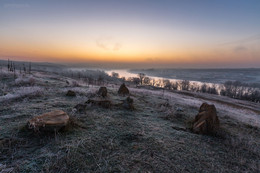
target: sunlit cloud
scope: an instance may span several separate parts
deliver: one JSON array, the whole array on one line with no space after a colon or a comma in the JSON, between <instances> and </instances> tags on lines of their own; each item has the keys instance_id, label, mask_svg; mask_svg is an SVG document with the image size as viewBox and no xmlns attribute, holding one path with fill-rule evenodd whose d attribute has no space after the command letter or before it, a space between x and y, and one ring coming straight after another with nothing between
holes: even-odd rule
<instances>
[{"instance_id":1,"label":"sunlit cloud","mask_svg":"<svg viewBox=\"0 0 260 173\"><path fill-rule=\"evenodd\" d=\"M115 43L114 46L113 50L116 51L120 50L120 49L122 46L123 45L119 43Z\"/></svg>"},{"instance_id":2,"label":"sunlit cloud","mask_svg":"<svg viewBox=\"0 0 260 173\"><path fill-rule=\"evenodd\" d=\"M96 40L96 42L97 47L98 47L104 50L111 51L111 50L114 51L119 51L121 49L122 45L122 44L111 37L102 37Z\"/></svg>"},{"instance_id":3,"label":"sunlit cloud","mask_svg":"<svg viewBox=\"0 0 260 173\"><path fill-rule=\"evenodd\" d=\"M98 39L100 40L96 40L96 43L99 48L106 50L108 50L107 45L106 41L105 43L104 40Z\"/></svg>"},{"instance_id":4,"label":"sunlit cloud","mask_svg":"<svg viewBox=\"0 0 260 173\"><path fill-rule=\"evenodd\" d=\"M220 44L221 45L229 45L236 44L247 43L260 40L260 34L258 34L244 38L238 40L225 42Z\"/></svg>"},{"instance_id":5,"label":"sunlit cloud","mask_svg":"<svg viewBox=\"0 0 260 173\"><path fill-rule=\"evenodd\" d=\"M156 57L149 57L145 59L145 61L150 62L160 62L160 58Z\"/></svg>"},{"instance_id":6,"label":"sunlit cloud","mask_svg":"<svg viewBox=\"0 0 260 173\"><path fill-rule=\"evenodd\" d=\"M243 52L247 51L247 47L243 46L237 46L234 48L234 52Z\"/></svg>"}]
</instances>

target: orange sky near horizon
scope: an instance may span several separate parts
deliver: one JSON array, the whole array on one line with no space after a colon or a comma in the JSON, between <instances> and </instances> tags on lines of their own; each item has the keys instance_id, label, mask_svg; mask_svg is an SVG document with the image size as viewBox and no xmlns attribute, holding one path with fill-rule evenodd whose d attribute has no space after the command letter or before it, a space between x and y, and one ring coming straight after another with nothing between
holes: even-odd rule
<instances>
[{"instance_id":1,"label":"orange sky near horizon","mask_svg":"<svg viewBox=\"0 0 260 173\"><path fill-rule=\"evenodd\" d=\"M114 50L114 43L110 45L108 44L105 48L101 48L94 43L90 46L58 44L51 45L37 44L27 44L16 42L12 42L9 39L9 46L6 41L4 46L0 42L0 56L4 59L10 58L14 60L20 60L58 62L66 62L70 63L81 62L100 62L104 63L108 62L130 63L167 64L176 63L174 64L191 63L202 63L210 61L212 63L231 63L235 61L246 62L251 61L253 62L257 60L259 56L259 50L253 50L250 52L243 50L234 51L228 46L217 48L211 48L206 46L202 48L187 47L183 47L168 49L164 48L156 49L151 46L151 48L138 46L124 45L118 50Z\"/></svg>"}]
</instances>

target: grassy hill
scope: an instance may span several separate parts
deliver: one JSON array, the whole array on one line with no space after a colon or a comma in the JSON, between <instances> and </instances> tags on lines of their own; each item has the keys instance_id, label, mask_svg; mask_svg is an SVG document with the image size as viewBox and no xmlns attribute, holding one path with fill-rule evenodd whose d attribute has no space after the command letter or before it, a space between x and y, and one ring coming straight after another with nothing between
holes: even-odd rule
<instances>
[{"instance_id":1,"label":"grassy hill","mask_svg":"<svg viewBox=\"0 0 260 173\"><path fill-rule=\"evenodd\" d=\"M260 108L259 103L235 100L230 98L199 93L171 91L142 88L128 85L130 92L130 96L134 101L135 110L129 110L119 106L127 97L117 95L119 84L107 84L108 95L105 99L110 101L112 105L109 109L98 106L88 106L85 112L78 112L73 108L78 104L84 103L89 99L102 99L95 94L99 87L78 82L78 86L73 79L46 72L35 72L13 79L13 75L2 71L0 101L0 172L107 172L258 172L260 168ZM57 109L65 111L71 118L71 123L67 131L49 134L43 133L36 133L26 128L27 121L33 117ZM204 102L215 104L220 121L220 128L218 134L213 136L195 134L188 130L190 123L198 112L199 107ZM67 97L65 93L69 90L76 91L76 97Z\"/></svg>"}]
</instances>

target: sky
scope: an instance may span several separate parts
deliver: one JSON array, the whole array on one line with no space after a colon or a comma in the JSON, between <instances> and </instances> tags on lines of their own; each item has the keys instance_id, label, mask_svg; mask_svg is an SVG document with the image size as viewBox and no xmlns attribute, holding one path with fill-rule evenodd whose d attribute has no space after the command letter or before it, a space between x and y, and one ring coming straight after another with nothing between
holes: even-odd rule
<instances>
[{"instance_id":1,"label":"sky","mask_svg":"<svg viewBox=\"0 0 260 173\"><path fill-rule=\"evenodd\" d=\"M26 61L69 63L109 64L114 65L146 67L185 67L204 68L227 67L249 67L260 68L260 0L134 0L98 0L92 1L84 0L0 0L0 59L8 59Z\"/></svg>"}]
</instances>

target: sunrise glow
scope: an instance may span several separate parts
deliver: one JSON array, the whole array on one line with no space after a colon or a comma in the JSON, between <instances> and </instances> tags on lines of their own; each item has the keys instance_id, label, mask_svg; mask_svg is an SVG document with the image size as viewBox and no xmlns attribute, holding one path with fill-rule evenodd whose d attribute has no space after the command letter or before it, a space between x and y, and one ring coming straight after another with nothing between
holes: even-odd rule
<instances>
[{"instance_id":1,"label":"sunrise glow","mask_svg":"<svg viewBox=\"0 0 260 173\"><path fill-rule=\"evenodd\" d=\"M195 65L205 67L220 67L224 65L232 67L260 67L260 2L252 0L248 1L200 1L135 1L104 1L98 3L93 1L0 1L0 58L5 59L55 62L68 62L139 63L154 65L158 64L167 66L176 65L182 67Z\"/></svg>"}]
</instances>

